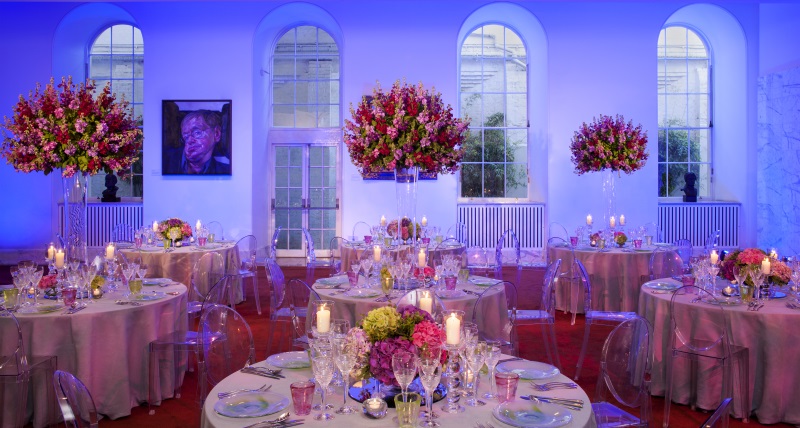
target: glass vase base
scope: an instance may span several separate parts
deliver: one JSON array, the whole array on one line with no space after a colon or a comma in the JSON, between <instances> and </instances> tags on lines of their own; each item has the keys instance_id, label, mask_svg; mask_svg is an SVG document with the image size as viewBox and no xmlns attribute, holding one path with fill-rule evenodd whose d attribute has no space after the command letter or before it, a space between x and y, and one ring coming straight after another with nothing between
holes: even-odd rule
<instances>
[{"instance_id":1,"label":"glass vase base","mask_svg":"<svg viewBox=\"0 0 800 428\"><path fill-rule=\"evenodd\" d=\"M349 414L353 414L358 412L356 409L350 406L344 406L335 411L336 414L344 415Z\"/></svg>"},{"instance_id":2,"label":"glass vase base","mask_svg":"<svg viewBox=\"0 0 800 428\"><path fill-rule=\"evenodd\" d=\"M322 413L315 416L314 415L314 420L320 421L325 420L330 420L334 419L334 416L328 413Z\"/></svg>"},{"instance_id":3,"label":"glass vase base","mask_svg":"<svg viewBox=\"0 0 800 428\"><path fill-rule=\"evenodd\" d=\"M440 407L443 412L452 414L457 413L461 413L465 411L465 407L456 404L452 406L447 405Z\"/></svg>"}]
</instances>

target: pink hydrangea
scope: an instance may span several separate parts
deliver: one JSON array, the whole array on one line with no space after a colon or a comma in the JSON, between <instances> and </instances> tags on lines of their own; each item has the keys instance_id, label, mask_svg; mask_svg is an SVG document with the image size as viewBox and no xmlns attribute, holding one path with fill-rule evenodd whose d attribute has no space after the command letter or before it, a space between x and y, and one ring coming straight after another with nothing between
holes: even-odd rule
<instances>
[{"instance_id":1,"label":"pink hydrangea","mask_svg":"<svg viewBox=\"0 0 800 428\"><path fill-rule=\"evenodd\" d=\"M738 256L738 263L743 264L754 265L762 263L763 259L766 257L766 253L760 249L754 248L748 248L741 252Z\"/></svg>"},{"instance_id":2,"label":"pink hydrangea","mask_svg":"<svg viewBox=\"0 0 800 428\"><path fill-rule=\"evenodd\" d=\"M38 285L39 288L42 289L54 288L57 284L57 279L56 275L52 274L51 275L47 275L42 277L39 282Z\"/></svg>"},{"instance_id":3,"label":"pink hydrangea","mask_svg":"<svg viewBox=\"0 0 800 428\"><path fill-rule=\"evenodd\" d=\"M392 355L400 351L410 352L416 354L416 347L410 342L403 338L390 338L373 343L370 355L370 370L373 376L384 384L391 384L399 386L393 372L392 363Z\"/></svg>"}]
</instances>

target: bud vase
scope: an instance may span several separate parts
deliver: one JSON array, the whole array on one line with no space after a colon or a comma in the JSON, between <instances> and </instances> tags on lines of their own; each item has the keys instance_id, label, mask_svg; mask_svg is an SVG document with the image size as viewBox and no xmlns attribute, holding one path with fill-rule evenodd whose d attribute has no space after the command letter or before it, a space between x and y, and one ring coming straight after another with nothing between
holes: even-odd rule
<instances>
[{"instance_id":1,"label":"bud vase","mask_svg":"<svg viewBox=\"0 0 800 428\"><path fill-rule=\"evenodd\" d=\"M416 220L416 208L418 173L420 172L416 166L411 168L405 168L396 170L395 179L396 184L397 218L398 230L395 236L397 240L404 241L408 241L414 243L419 232Z\"/></svg>"},{"instance_id":2,"label":"bud vase","mask_svg":"<svg viewBox=\"0 0 800 428\"><path fill-rule=\"evenodd\" d=\"M63 244L67 260L71 262L79 262L88 263L88 256L87 252L88 238L87 220L88 174L86 173L77 172L71 177L67 178L62 176L62 180L64 196L64 240Z\"/></svg>"}]
</instances>

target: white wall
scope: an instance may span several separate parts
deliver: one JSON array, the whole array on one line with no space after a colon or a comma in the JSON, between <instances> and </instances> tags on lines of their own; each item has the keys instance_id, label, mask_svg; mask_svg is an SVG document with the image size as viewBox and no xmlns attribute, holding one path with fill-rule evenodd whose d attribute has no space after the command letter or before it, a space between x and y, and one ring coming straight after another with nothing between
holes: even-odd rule
<instances>
[{"instance_id":1,"label":"white wall","mask_svg":"<svg viewBox=\"0 0 800 428\"><path fill-rule=\"evenodd\" d=\"M142 30L145 43L145 223L168 216L221 221L229 231L258 231L259 239L266 242L268 226L269 153L266 149L263 116L269 96L258 84L262 58L255 54L267 40L262 25L286 2L115 2ZM656 220L656 39L662 24L685 2L561 2L518 2L542 25L547 43L547 90L530 95L545 98L546 122L532 137L534 163L547 164L545 177L538 170L532 174L548 210L549 219L573 227L580 225L588 212L599 213L603 207L600 174L575 175L569 157L569 142L577 126L599 114L622 114L649 131L651 159L643 170L618 180L618 210L634 225ZM343 116L347 117L349 104L358 102L379 81L387 88L396 78L436 87L450 105L457 106L457 72L458 32L471 14L489 1L438 2L420 1L394 2L355 1L335 2L313 1L341 30ZM233 175L229 177L161 177L161 103L162 99L233 99ZM52 63L54 34L61 20L79 4L59 3L0 3L0 55L6 66L0 69L0 114L10 115L18 94L25 93L57 72ZM0 188L5 200L1 216L0 252L18 248L40 248L54 236L52 208L58 182L37 174L16 174L9 165L0 165ZM390 182L363 182L345 156L342 178L342 226L346 233L358 219L373 222L394 210L394 185ZM446 175L433 182L420 183L418 211L435 224L447 225L455 222L456 177ZM741 24L748 44L748 70L758 70L758 7L754 4L721 4ZM738 91L747 92L747 123L755 108L755 72ZM754 126L741 137L746 146L755 145ZM302 16L285 25L306 23L310 18Z\"/></svg>"},{"instance_id":2,"label":"white wall","mask_svg":"<svg viewBox=\"0 0 800 428\"><path fill-rule=\"evenodd\" d=\"M800 39L800 4L787 2L778 4L764 4L759 7L759 75L764 75L789 68L800 66L800 43L796 42Z\"/></svg>"}]
</instances>

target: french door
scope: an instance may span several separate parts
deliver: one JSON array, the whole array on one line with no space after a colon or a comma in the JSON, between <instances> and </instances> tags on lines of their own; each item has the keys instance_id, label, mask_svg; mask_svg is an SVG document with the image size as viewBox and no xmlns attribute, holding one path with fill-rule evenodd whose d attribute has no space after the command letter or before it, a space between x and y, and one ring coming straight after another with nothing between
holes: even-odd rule
<instances>
[{"instance_id":1,"label":"french door","mask_svg":"<svg viewBox=\"0 0 800 428\"><path fill-rule=\"evenodd\" d=\"M275 173L272 206L276 228L281 227L276 249L278 257L306 257L306 244L301 230L307 227L313 240L317 256L324 257L329 255L329 245L331 238L338 235L339 226L338 165L338 147L334 145L304 144L274 144Z\"/></svg>"}]
</instances>

